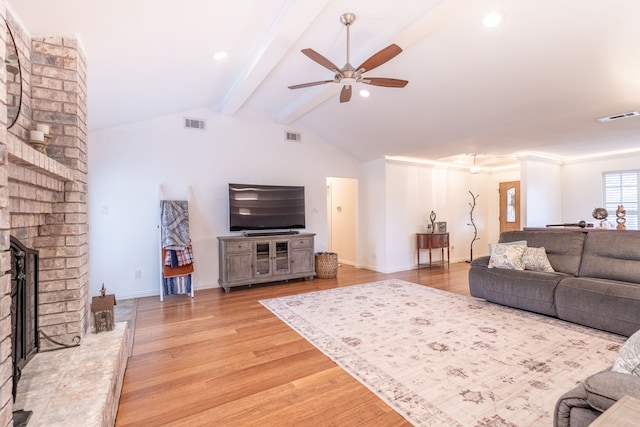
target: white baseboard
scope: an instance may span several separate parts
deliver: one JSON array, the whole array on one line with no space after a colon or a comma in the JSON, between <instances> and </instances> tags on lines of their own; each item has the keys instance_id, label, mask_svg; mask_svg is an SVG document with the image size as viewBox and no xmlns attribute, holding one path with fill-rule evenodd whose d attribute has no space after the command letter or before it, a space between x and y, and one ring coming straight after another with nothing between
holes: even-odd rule
<instances>
[{"instance_id":1,"label":"white baseboard","mask_svg":"<svg viewBox=\"0 0 640 427\"><path fill-rule=\"evenodd\" d=\"M160 297L160 292L158 288L154 290L139 291L127 293L121 293L117 295L117 300L123 300L139 298L150 297ZM194 286L194 297L197 297L198 291L208 289L220 288L220 286L217 282L213 284L208 284L204 285Z\"/></svg>"}]
</instances>

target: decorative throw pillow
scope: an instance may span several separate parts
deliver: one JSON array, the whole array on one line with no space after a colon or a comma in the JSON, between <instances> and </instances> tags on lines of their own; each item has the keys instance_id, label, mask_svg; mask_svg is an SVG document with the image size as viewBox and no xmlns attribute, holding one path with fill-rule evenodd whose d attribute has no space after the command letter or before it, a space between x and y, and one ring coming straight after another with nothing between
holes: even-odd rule
<instances>
[{"instance_id":1,"label":"decorative throw pillow","mask_svg":"<svg viewBox=\"0 0 640 427\"><path fill-rule=\"evenodd\" d=\"M549 261L547 257L545 247L535 248L531 247L527 247L524 252L522 258L523 265L525 270L529 270L545 272L555 272Z\"/></svg>"},{"instance_id":2,"label":"decorative throw pillow","mask_svg":"<svg viewBox=\"0 0 640 427\"><path fill-rule=\"evenodd\" d=\"M505 242L499 242L499 244L506 245L514 245L527 246L527 241L525 240L517 240L519 241Z\"/></svg>"},{"instance_id":3,"label":"decorative throw pillow","mask_svg":"<svg viewBox=\"0 0 640 427\"><path fill-rule=\"evenodd\" d=\"M488 268L499 268L521 270L525 270L522 261L522 256L526 248L526 244L516 244L516 242L506 243L507 244L499 243L489 244L490 259L488 264Z\"/></svg>"},{"instance_id":4,"label":"decorative throw pillow","mask_svg":"<svg viewBox=\"0 0 640 427\"><path fill-rule=\"evenodd\" d=\"M640 331L637 331L627 339L627 340L620 350L617 358L615 361L611 370L617 372L631 374L636 376L640 376Z\"/></svg>"}]
</instances>

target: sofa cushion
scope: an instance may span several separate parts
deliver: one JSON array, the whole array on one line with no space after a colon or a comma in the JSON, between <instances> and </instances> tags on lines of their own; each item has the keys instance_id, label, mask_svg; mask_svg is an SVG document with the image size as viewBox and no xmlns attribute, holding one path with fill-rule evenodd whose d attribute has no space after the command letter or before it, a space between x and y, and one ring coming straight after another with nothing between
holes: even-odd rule
<instances>
[{"instance_id":1,"label":"sofa cushion","mask_svg":"<svg viewBox=\"0 0 640 427\"><path fill-rule=\"evenodd\" d=\"M469 269L468 278L470 294L471 296L479 298L484 298L484 286L487 281L486 278L486 273L488 271L488 265L490 258L489 256L483 256L473 259L471 262L471 268Z\"/></svg>"},{"instance_id":2,"label":"sofa cushion","mask_svg":"<svg viewBox=\"0 0 640 427\"><path fill-rule=\"evenodd\" d=\"M558 400L555 407L554 420L554 427L564 427L587 426L593 422L601 413L590 406L587 400L587 393L583 384L579 384L578 386L562 395Z\"/></svg>"},{"instance_id":3,"label":"sofa cushion","mask_svg":"<svg viewBox=\"0 0 640 427\"><path fill-rule=\"evenodd\" d=\"M522 257L522 262L525 270L541 271L546 272L553 272L554 270L550 264L544 247L537 248L533 247L526 247Z\"/></svg>"},{"instance_id":4,"label":"sofa cushion","mask_svg":"<svg viewBox=\"0 0 640 427\"><path fill-rule=\"evenodd\" d=\"M615 361L611 370L617 372L640 376L640 331L633 333L621 348L617 358Z\"/></svg>"},{"instance_id":5,"label":"sofa cushion","mask_svg":"<svg viewBox=\"0 0 640 427\"><path fill-rule=\"evenodd\" d=\"M540 231L511 231L501 233L499 242L503 243L521 240L526 240L529 247L544 247L550 264L555 271L570 274L577 277L580 267L580 263L586 235L586 233L576 230L544 230Z\"/></svg>"},{"instance_id":6,"label":"sofa cushion","mask_svg":"<svg viewBox=\"0 0 640 427\"><path fill-rule=\"evenodd\" d=\"M601 230L589 232L585 244L579 275L585 277L609 279L640 284L640 231Z\"/></svg>"},{"instance_id":7,"label":"sofa cushion","mask_svg":"<svg viewBox=\"0 0 640 427\"><path fill-rule=\"evenodd\" d=\"M582 277L567 277L558 284L555 294L555 304L558 315L561 319L626 336L630 336L640 328L640 284L629 283L611 280Z\"/></svg>"},{"instance_id":8,"label":"sofa cushion","mask_svg":"<svg viewBox=\"0 0 640 427\"><path fill-rule=\"evenodd\" d=\"M488 268L499 268L520 270L524 270L524 266L522 262L522 256L526 248L526 242L523 244L515 244L511 243L505 244L495 243L489 244L490 259L489 261Z\"/></svg>"},{"instance_id":9,"label":"sofa cushion","mask_svg":"<svg viewBox=\"0 0 640 427\"><path fill-rule=\"evenodd\" d=\"M554 299L554 292L559 281L566 277L572 277L562 273L549 273L532 271L501 269L497 268L489 269L478 267L472 267L469 272L469 283L471 295L484 298L489 301L512 307L553 316L557 316Z\"/></svg>"},{"instance_id":10,"label":"sofa cushion","mask_svg":"<svg viewBox=\"0 0 640 427\"><path fill-rule=\"evenodd\" d=\"M640 398L640 378L632 375L605 370L590 376L583 382L587 396L587 401L591 407L603 412L624 396L628 395L635 398Z\"/></svg>"},{"instance_id":11,"label":"sofa cushion","mask_svg":"<svg viewBox=\"0 0 640 427\"><path fill-rule=\"evenodd\" d=\"M482 256L472 260L470 264L472 268L473 267L483 267L487 268L490 257L488 256Z\"/></svg>"}]
</instances>

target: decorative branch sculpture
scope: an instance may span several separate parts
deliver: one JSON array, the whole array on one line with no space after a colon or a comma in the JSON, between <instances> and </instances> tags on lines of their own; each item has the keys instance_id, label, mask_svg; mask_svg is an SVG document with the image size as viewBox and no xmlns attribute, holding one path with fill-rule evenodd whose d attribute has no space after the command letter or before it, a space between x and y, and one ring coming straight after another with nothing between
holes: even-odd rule
<instances>
[{"instance_id":1,"label":"decorative branch sculpture","mask_svg":"<svg viewBox=\"0 0 640 427\"><path fill-rule=\"evenodd\" d=\"M430 218L431 226L429 231L430 233L434 233L435 231L435 225L436 213L433 211L431 211L430 214Z\"/></svg>"},{"instance_id":2,"label":"decorative branch sculpture","mask_svg":"<svg viewBox=\"0 0 640 427\"><path fill-rule=\"evenodd\" d=\"M474 221L473 214L476 204L476 200L480 195L475 195L469 190L473 203L469 202L470 210L470 221L469 225L473 226L474 230L474 235L472 240L470 243L470 257L469 262L473 261L473 245L475 241L480 239L477 236L478 232L477 227Z\"/></svg>"}]
</instances>

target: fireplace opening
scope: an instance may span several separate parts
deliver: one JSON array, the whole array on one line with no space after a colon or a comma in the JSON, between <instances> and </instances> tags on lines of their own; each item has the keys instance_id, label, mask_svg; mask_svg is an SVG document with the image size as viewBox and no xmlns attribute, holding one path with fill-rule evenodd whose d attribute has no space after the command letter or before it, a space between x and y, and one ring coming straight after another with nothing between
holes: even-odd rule
<instances>
[{"instance_id":1,"label":"fireplace opening","mask_svg":"<svg viewBox=\"0 0 640 427\"><path fill-rule=\"evenodd\" d=\"M28 248L11 235L10 240L11 264L11 316L12 330L11 335L13 371L13 399L15 403L18 384L22 371L31 358L39 351L38 314L38 251Z\"/></svg>"}]
</instances>

